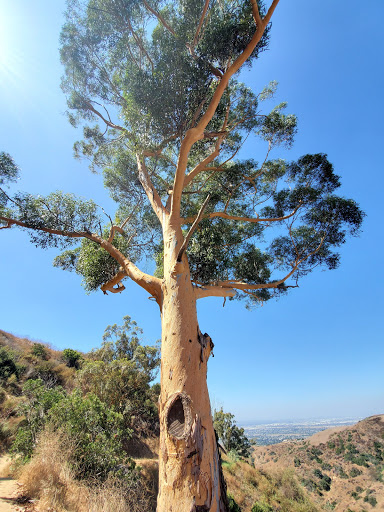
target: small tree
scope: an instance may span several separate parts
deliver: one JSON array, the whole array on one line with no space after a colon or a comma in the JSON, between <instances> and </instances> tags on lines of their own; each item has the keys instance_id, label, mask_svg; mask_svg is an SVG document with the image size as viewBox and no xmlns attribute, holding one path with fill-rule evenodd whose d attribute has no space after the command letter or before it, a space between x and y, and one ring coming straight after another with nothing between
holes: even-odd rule
<instances>
[{"instance_id":1,"label":"small tree","mask_svg":"<svg viewBox=\"0 0 384 512\"><path fill-rule=\"evenodd\" d=\"M226 451L233 451L242 457L249 457L250 453L251 443L244 433L244 429L237 426L234 420L234 415L230 413L225 413L222 407L220 410L214 412L213 422L215 430Z\"/></svg>"},{"instance_id":2,"label":"small tree","mask_svg":"<svg viewBox=\"0 0 384 512\"><path fill-rule=\"evenodd\" d=\"M70 348L67 348L63 350L63 358L69 368L79 368L79 366L82 356L79 352L75 350Z\"/></svg>"},{"instance_id":3,"label":"small tree","mask_svg":"<svg viewBox=\"0 0 384 512\"><path fill-rule=\"evenodd\" d=\"M11 196L3 186L17 178L17 165L4 153L0 162L0 219L5 229L17 226L30 231L33 242L43 247L51 245L65 248L79 242L56 259L55 265L81 274L87 290L102 289L104 293L121 293L127 277L146 290L159 305L162 323L162 355L160 413L160 488L157 508L162 511L227 510L206 382L207 362L213 347L211 338L199 330L195 302L206 297L241 298L254 305L293 289L301 278L317 267L337 268L339 262L338 247L344 243L348 234L357 235L363 216L355 202L335 195L340 182L325 154L305 155L293 163L271 156L277 146L291 146L296 130L296 116L284 113L285 104L278 105L269 112L261 112L262 101L273 96L276 87L273 82L258 94L239 81L238 71L246 64L253 64L268 44L270 21L279 0L272 0L267 10L261 0L226 1L192 0L69 0L61 41L61 56L65 69L63 88L68 97L69 119L74 126L84 123L84 140L75 144L76 155L90 158L92 168L101 167L105 174L105 183L119 207L107 226L103 226L98 206L92 201L85 201L57 191L44 198L21 193ZM239 158L241 146L248 136L256 136L265 142L265 152L259 160ZM157 268L153 275L142 272L137 265L146 256L156 256ZM267 236L276 227L275 236Z\"/></svg>"},{"instance_id":4,"label":"small tree","mask_svg":"<svg viewBox=\"0 0 384 512\"><path fill-rule=\"evenodd\" d=\"M98 349L94 349L91 355L92 359L109 363L120 359L130 361L135 369L145 375L148 382L152 381L156 376L160 362L160 351L158 346L142 345L141 338L143 331L130 316L125 316L123 326L117 326L117 324L107 327L104 333L102 346Z\"/></svg>"},{"instance_id":5,"label":"small tree","mask_svg":"<svg viewBox=\"0 0 384 512\"><path fill-rule=\"evenodd\" d=\"M85 360L77 376L78 381L83 392L91 392L115 410L123 415L125 425L134 429L137 434L158 432L158 414L155 404L159 393L154 398L154 389L150 387L150 383L156 376L160 362L160 349L156 346L141 345L142 330L129 316L125 316L123 326L114 325L106 327L101 348L91 351L91 360Z\"/></svg>"}]
</instances>

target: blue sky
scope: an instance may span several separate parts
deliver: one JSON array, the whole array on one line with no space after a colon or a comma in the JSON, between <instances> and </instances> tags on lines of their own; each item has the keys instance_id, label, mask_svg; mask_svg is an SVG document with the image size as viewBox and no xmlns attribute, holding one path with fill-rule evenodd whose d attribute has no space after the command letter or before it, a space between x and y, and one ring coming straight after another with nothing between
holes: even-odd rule
<instances>
[{"instance_id":1,"label":"blue sky","mask_svg":"<svg viewBox=\"0 0 384 512\"><path fill-rule=\"evenodd\" d=\"M382 93L384 84L382 66L384 51L382 28L384 5L380 0L309 2L305 0L281 0L274 16L270 46L251 71L242 75L258 91L271 80L279 81L278 102L288 100L289 110L299 117L299 131L294 148L285 157L293 159L306 153L326 152L343 180L342 195L356 199L367 213L361 238L351 240L342 249L342 263L338 271L314 272L286 297L249 312L238 302L228 302L223 309L221 299L205 299L199 303L199 320L202 331L210 333L215 345L215 356L209 363L209 386L213 405L235 413L237 421L319 417L366 416L384 412L382 261L383 236L382 205L383 170L382 153L384 134ZM64 115L65 99L59 87L61 71L57 47L65 1L0 0L0 149L11 153L23 171L17 189L44 194L58 189L95 199L113 213L113 206L102 186L102 178L90 173L85 162L74 161L71 146L80 135L68 124ZM55 250L42 251L31 245L26 233L13 229L0 232L0 272L1 286L0 329L49 343L60 349L70 347L85 351L100 345L102 333L108 324L121 322L123 316L129 314L143 327L147 343L160 338L160 318L157 305L149 300L145 292L131 283L122 295L85 294L79 277L52 267ZM244 155L257 158L249 144Z\"/></svg>"}]
</instances>

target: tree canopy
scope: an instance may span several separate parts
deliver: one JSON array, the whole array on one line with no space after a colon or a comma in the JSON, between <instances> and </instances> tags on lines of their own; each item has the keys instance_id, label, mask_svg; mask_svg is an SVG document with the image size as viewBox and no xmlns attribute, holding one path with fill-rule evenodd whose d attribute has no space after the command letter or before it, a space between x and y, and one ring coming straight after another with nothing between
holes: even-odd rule
<instances>
[{"instance_id":1,"label":"tree canopy","mask_svg":"<svg viewBox=\"0 0 384 512\"><path fill-rule=\"evenodd\" d=\"M92 171L103 170L105 185L118 205L113 218L91 200L87 201L58 191L44 197L21 193L10 196L4 186L17 178L18 169L10 156L2 152L0 163L0 219L4 227L18 226L29 229L33 243L44 247L50 245L67 249L54 261L56 266L79 273L86 289L119 292L125 288L121 282L127 275L137 281L136 265L146 257L155 258L157 266L154 276L163 277L163 244L162 219L165 211L178 216L186 240L179 254L187 253L192 281L202 296L218 295L248 299L253 304L283 293L317 265L333 269L340 263L338 250L349 234L357 235L364 215L354 201L336 195L340 180L325 154L304 155L296 161L288 162L275 156L274 150L280 146L291 147L297 128L296 116L286 113L287 104L281 103L268 112L262 111L263 101L272 98L276 89L274 81L258 93L239 80L239 69L245 63L251 66L268 44L270 29L269 21L277 1L267 10L262 2L165 1L109 0L69 0L61 40L61 57L65 70L62 86L68 98L68 117L73 126L83 126L83 139L75 144L75 155L89 159ZM265 142L265 153L258 158L240 159L240 151L247 137L256 137ZM129 262L133 273L122 264L125 257Z\"/></svg>"}]
</instances>

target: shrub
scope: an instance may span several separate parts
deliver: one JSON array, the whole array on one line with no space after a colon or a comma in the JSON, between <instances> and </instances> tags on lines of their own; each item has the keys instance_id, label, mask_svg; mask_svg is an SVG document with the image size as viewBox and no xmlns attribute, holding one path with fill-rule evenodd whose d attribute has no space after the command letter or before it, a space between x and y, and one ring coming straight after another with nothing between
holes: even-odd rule
<instances>
[{"instance_id":1,"label":"shrub","mask_svg":"<svg viewBox=\"0 0 384 512\"><path fill-rule=\"evenodd\" d=\"M25 424L18 429L12 448L12 452L21 454L26 460L32 455L38 434L41 432L49 420L49 413L52 407L63 399L65 395L65 391L61 387L51 388L47 388L42 379L29 379L23 386L24 401L18 407L19 413L25 416Z\"/></svg>"},{"instance_id":2,"label":"shrub","mask_svg":"<svg viewBox=\"0 0 384 512\"><path fill-rule=\"evenodd\" d=\"M66 363L68 367L79 368L80 362L82 355L77 351L70 348L68 348L63 350L63 358Z\"/></svg>"},{"instance_id":3,"label":"shrub","mask_svg":"<svg viewBox=\"0 0 384 512\"><path fill-rule=\"evenodd\" d=\"M0 379L6 381L10 376L14 374L17 376L18 372L18 368L16 363L15 354L11 350L6 347L0 347Z\"/></svg>"},{"instance_id":4,"label":"shrub","mask_svg":"<svg viewBox=\"0 0 384 512\"><path fill-rule=\"evenodd\" d=\"M241 510L239 506L231 494L228 494L228 512L241 512Z\"/></svg>"},{"instance_id":5,"label":"shrub","mask_svg":"<svg viewBox=\"0 0 384 512\"><path fill-rule=\"evenodd\" d=\"M98 479L105 480L111 471L116 472L122 464L128 464L127 471L133 470L134 464L124 453L122 449L123 420L122 415L108 408L93 394L83 397L80 390L75 390L72 394L65 397L51 409L50 419L54 428L62 430L69 439L73 440L74 444L71 460L75 474L79 478L97 477ZM131 431L124 431L125 436L131 435Z\"/></svg>"},{"instance_id":6,"label":"shrub","mask_svg":"<svg viewBox=\"0 0 384 512\"><path fill-rule=\"evenodd\" d=\"M158 423L158 413L150 386L148 373L136 369L136 363L127 359L118 359L110 361L86 361L77 376L78 381L83 393L92 393L114 410L123 415L124 424L126 428L132 428L138 432L156 431Z\"/></svg>"},{"instance_id":7,"label":"shrub","mask_svg":"<svg viewBox=\"0 0 384 512\"><path fill-rule=\"evenodd\" d=\"M377 499L373 496L372 495L369 495L365 496L363 501L368 503L373 507L375 507L377 503Z\"/></svg>"},{"instance_id":8,"label":"shrub","mask_svg":"<svg viewBox=\"0 0 384 512\"><path fill-rule=\"evenodd\" d=\"M49 356L46 348L43 344L39 343L34 343L31 350L32 355L44 360L48 359Z\"/></svg>"},{"instance_id":9,"label":"shrub","mask_svg":"<svg viewBox=\"0 0 384 512\"><path fill-rule=\"evenodd\" d=\"M0 447L8 447L9 441L12 434L7 423L2 422L1 424L0 422Z\"/></svg>"},{"instance_id":10,"label":"shrub","mask_svg":"<svg viewBox=\"0 0 384 512\"><path fill-rule=\"evenodd\" d=\"M127 512L142 512L152 510L151 503L154 499L153 493L143 481L131 479L130 481L113 478L109 478L103 483L94 481L91 485L77 481L71 464L72 453L75 448L74 441L68 438L64 433L47 428L38 440L35 454L31 461L21 469L20 480L23 486L23 491L30 497L39 498L39 510L54 510L58 512L64 512L69 510L73 512Z\"/></svg>"},{"instance_id":11,"label":"shrub","mask_svg":"<svg viewBox=\"0 0 384 512\"><path fill-rule=\"evenodd\" d=\"M350 477L353 478L362 474L362 471L357 468L353 467L350 472Z\"/></svg>"},{"instance_id":12,"label":"shrub","mask_svg":"<svg viewBox=\"0 0 384 512\"><path fill-rule=\"evenodd\" d=\"M337 475L341 478L346 479L348 478L348 474L344 471L344 469L340 464L339 466L335 466L335 471Z\"/></svg>"},{"instance_id":13,"label":"shrub","mask_svg":"<svg viewBox=\"0 0 384 512\"><path fill-rule=\"evenodd\" d=\"M55 363L52 361L47 361L45 360L41 361L35 366L33 374L33 379L39 379L43 381L47 388L51 388L60 384L59 379L55 371Z\"/></svg>"},{"instance_id":14,"label":"shrub","mask_svg":"<svg viewBox=\"0 0 384 512\"><path fill-rule=\"evenodd\" d=\"M258 502L255 503L251 510L251 512L273 512L273 508L267 504L258 501Z\"/></svg>"}]
</instances>

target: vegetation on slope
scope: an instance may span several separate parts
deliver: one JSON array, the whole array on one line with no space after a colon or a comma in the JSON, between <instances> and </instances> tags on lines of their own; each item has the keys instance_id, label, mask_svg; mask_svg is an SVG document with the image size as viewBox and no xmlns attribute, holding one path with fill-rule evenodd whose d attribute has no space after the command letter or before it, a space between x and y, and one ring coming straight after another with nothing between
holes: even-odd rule
<instances>
[{"instance_id":1,"label":"vegetation on slope","mask_svg":"<svg viewBox=\"0 0 384 512\"><path fill-rule=\"evenodd\" d=\"M129 317L125 317L123 326L107 326L101 347L84 354L71 348L57 351L42 343L37 343L0 331L0 443L3 451L11 449L19 465L19 475L27 495L40 499L40 506L46 511L50 507L57 511L92 512L155 511L158 473L157 460L158 433L157 398L160 385L152 383L159 365L160 355L157 346L144 346L140 343L142 331ZM369 419L334 435L324 443L312 444L308 441L255 448L256 469L250 457L250 444L242 429L236 426L233 415L220 409L214 413L214 424L223 452L223 470L227 485L231 512L316 512L322 510L349 511L353 512L379 510L383 493L384 443L384 424L379 417Z\"/></svg>"},{"instance_id":2,"label":"vegetation on slope","mask_svg":"<svg viewBox=\"0 0 384 512\"><path fill-rule=\"evenodd\" d=\"M266 471L281 470L294 467L296 474L313 499L326 510L333 510L337 512L357 512L384 509L384 416L374 416L361 421L351 427L336 431L326 431L304 441L288 442L266 447L256 447L253 452L256 466Z\"/></svg>"},{"instance_id":3,"label":"vegetation on slope","mask_svg":"<svg viewBox=\"0 0 384 512\"><path fill-rule=\"evenodd\" d=\"M138 466L132 458L144 444L144 439L156 438L158 431L157 406L158 384L151 384L156 374L160 359L158 346L145 346L140 343L142 331L128 316L121 327L115 325L107 327L101 347L85 354L69 348L61 352L53 350L47 346L1 332L0 347L1 448L10 450L15 455L18 466L22 465L21 476L29 493L46 501L57 494L55 487L61 490L60 504L48 505L64 510L84 510L71 506L74 487L84 496L92 488L97 496L104 488L109 496L112 490L125 505L125 510L137 510L127 507L132 500L140 504L139 511L150 510L154 500L155 490L146 486Z\"/></svg>"}]
</instances>

